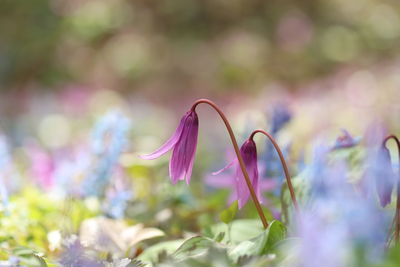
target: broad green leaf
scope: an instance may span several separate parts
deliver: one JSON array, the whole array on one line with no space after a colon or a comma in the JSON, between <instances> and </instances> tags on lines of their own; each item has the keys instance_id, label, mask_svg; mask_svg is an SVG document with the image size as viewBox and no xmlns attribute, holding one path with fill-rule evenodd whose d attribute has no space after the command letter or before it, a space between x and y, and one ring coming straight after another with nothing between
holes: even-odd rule
<instances>
[{"instance_id":1,"label":"broad green leaf","mask_svg":"<svg viewBox=\"0 0 400 267\"><path fill-rule=\"evenodd\" d=\"M230 224L230 232L228 236L228 232L227 234L228 229L225 223L219 223L211 226L207 231L207 236L210 237L210 236L214 237L221 233L225 233L224 238L219 242L223 243L227 243L229 241L230 243L237 244L243 241L256 237L264 231L262 224L258 219L252 220L254 219L241 219L239 220L233 220Z\"/></svg>"},{"instance_id":2,"label":"broad green leaf","mask_svg":"<svg viewBox=\"0 0 400 267\"><path fill-rule=\"evenodd\" d=\"M174 253L173 256L174 257L178 259L184 258L188 256L199 254L203 252L215 243L213 240L205 237L200 236L196 236L186 240Z\"/></svg>"},{"instance_id":3,"label":"broad green leaf","mask_svg":"<svg viewBox=\"0 0 400 267\"><path fill-rule=\"evenodd\" d=\"M46 267L48 266L44 259L42 259L44 258L36 254L32 255L36 258L40 265L38 266L42 267Z\"/></svg>"},{"instance_id":4,"label":"broad green leaf","mask_svg":"<svg viewBox=\"0 0 400 267\"><path fill-rule=\"evenodd\" d=\"M254 256L263 255L271 251L275 244L276 244L285 238L286 232L286 228L281 222L277 221L272 221L269 226L265 231L255 238L241 242L240 244L230 250L229 254L231 258L236 262L240 257L245 256Z\"/></svg>"},{"instance_id":5,"label":"broad green leaf","mask_svg":"<svg viewBox=\"0 0 400 267\"><path fill-rule=\"evenodd\" d=\"M46 267L48 266L46 262L43 257L38 255L37 252L29 248L23 247L17 247L13 249L13 255L18 256L22 263L29 266L36 267Z\"/></svg>"},{"instance_id":6,"label":"broad green leaf","mask_svg":"<svg viewBox=\"0 0 400 267\"><path fill-rule=\"evenodd\" d=\"M25 247L17 247L13 249L13 254L16 256L22 256L22 257L26 256L30 256L36 253L35 251L29 248Z\"/></svg>"},{"instance_id":7,"label":"broad green leaf","mask_svg":"<svg viewBox=\"0 0 400 267\"><path fill-rule=\"evenodd\" d=\"M160 253L165 252L168 254L170 254L177 250L183 243L185 241L182 239L178 239L180 240L175 240L163 242L158 243L146 249L145 249L143 253L139 255L137 259L145 262L149 262L156 261Z\"/></svg>"},{"instance_id":8,"label":"broad green leaf","mask_svg":"<svg viewBox=\"0 0 400 267\"><path fill-rule=\"evenodd\" d=\"M271 222L271 223L267 230L266 230L268 238L266 243L262 251L262 253L266 253L268 250L272 249L275 245L276 244L281 241L286 237L286 231L287 233L286 227L282 222L275 220Z\"/></svg>"},{"instance_id":9,"label":"broad green leaf","mask_svg":"<svg viewBox=\"0 0 400 267\"><path fill-rule=\"evenodd\" d=\"M225 232L222 232L218 234L214 239L216 242L221 242L225 236Z\"/></svg>"}]
</instances>

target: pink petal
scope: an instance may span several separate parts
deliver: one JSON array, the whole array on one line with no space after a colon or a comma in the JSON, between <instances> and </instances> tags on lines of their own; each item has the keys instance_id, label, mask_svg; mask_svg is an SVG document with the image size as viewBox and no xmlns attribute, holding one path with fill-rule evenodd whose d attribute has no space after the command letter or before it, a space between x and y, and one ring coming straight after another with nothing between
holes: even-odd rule
<instances>
[{"instance_id":1,"label":"pink petal","mask_svg":"<svg viewBox=\"0 0 400 267\"><path fill-rule=\"evenodd\" d=\"M247 185L247 184L240 168L240 166L238 166L236 176L236 188L239 209L241 209L246 203L249 197L249 191Z\"/></svg>"},{"instance_id":2,"label":"pink petal","mask_svg":"<svg viewBox=\"0 0 400 267\"><path fill-rule=\"evenodd\" d=\"M182 133L186 118L186 114L181 120L179 125L174 134L158 149L152 153L150 154L144 155L140 155L139 157L146 160L150 160L155 159L161 156L167 152L175 146L175 145L179 140L182 134Z\"/></svg>"},{"instance_id":3,"label":"pink petal","mask_svg":"<svg viewBox=\"0 0 400 267\"><path fill-rule=\"evenodd\" d=\"M228 199L228 205L230 205L235 201L236 201L237 198L235 197L237 196L235 192L233 191L232 191Z\"/></svg>"},{"instance_id":4,"label":"pink petal","mask_svg":"<svg viewBox=\"0 0 400 267\"><path fill-rule=\"evenodd\" d=\"M198 131L199 125L198 118L196 113L194 113L195 117L194 118L194 123L190 129L189 133L189 137L187 141L187 146L186 148L188 149L187 154L189 162L186 169L185 178L187 184L189 184L190 183L193 167L194 162L197 148L198 135Z\"/></svg>"},{"instance_id":5,"label":"pink petal","mask_svg":"<svg viewBox=\"0 0 400 267\"><path fill-rule=\"evenodd\" d=\"M170 173L171 181L175 184L178 180L182 180L186 179L187 184L190 182L197 144L198 130L198 118L196 112L191 112L186 115L186 119L184 125L181 136L178 141L174 147L170 162Z\"/></svg>"},{"instance_id":6,"label":"pink petal","mask_svg":"<svg viewBox=\"0 0 400 267\"><path fill-rule=\"evenodd\" d=\"M247 140L241 147L240 152L242 157L251 182L254 190L258 198L262 197L261 196L258 178L257 157L257 152L255 143L251 140ZM238 163L236 174L236 187L238 200L239 208L241 208L247 203L250 193L247 184L240 167Z\"/></svg>"},{"instance_id":7,"label":"pink petal","mask_svg":"<svg viewBox=\"0 0 400 267\"><path fill-rule=\"evenodd\" d=\"M261 194L258 196L257 195L258 201L262 204L264 204L268 202L265 197Z\"/></svg>"},{"instance_id":8,"label":"pink petal","mask_svg":"<svg viewBox=\"0 0 400 267\"><path fill-rule=\"evenodd\" d=\"M191 178L196 151L197 145L197 130L195 135L193 135L193 140L192 138L190 143L190 140L188 145L189 147L188 153L189 152L188 157L189 155L188 161L189 159L189 164L186 169L185 173L184 178L185 179L187 184L189 185ZM193 146L193 151L192 149ZM193 152L190 152L191 151Z\"/></svg>"},{"instance_id":9,"label":"pink petal","mask_svg":"<svg viewBox=\"0 0 400 267\"><path fill-rule=\"evenodd\" d=\"M231 162L223 168L215 172L212 172L212 175L217 175L223 172L229 168L236 162L238 161L236 160L235 160Z\"/></svg>"},{"instance_id":10,"label":"pink petal","mask_svg":"<svg viewBox=\"0 0 400 267\"><path fill-rule=\"evenodd\" d=\"M217 188L231 188L234 183L234 179L233 175L221 175L217 176L213 175L207 175L205 178L205 183L210 186Z\"/></svg>"},{"instance_id":11,"label":"pink petal","mask_svg":"<svg viewBox=\"0 0 400 267\"><path fill-rule=\"evenodd\" d=\"M260 189L262 192L269 191L270 191L276 188L277 184L278 183L274 180L268 179L261 179L260 182Z\"/></svg>"}]
</instances>

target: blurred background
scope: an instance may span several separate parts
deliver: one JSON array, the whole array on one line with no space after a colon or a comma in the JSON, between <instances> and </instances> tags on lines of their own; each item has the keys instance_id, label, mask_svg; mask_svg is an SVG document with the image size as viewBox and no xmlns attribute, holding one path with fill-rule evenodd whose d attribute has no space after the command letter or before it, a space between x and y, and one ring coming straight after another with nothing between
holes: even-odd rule
<instances>
[{"instance_id":1,"label":"blurred background","mask_svg":"<svg viewBox=\"0 0 400 267\"><path fill-rule=\"evenodd\" d=\"M270 1L214 0L210 1L178 0L153 1L101 0L40 0L26 1L5 0L0 3L0 109L4 131L12 131L14 118L37 112L49 112L85 114L93 114L94 101L105 110L108 104L120 106L123 101L129 106L134 104L156 105L183 112L194 99L201 97L212 98L223 104L240 105L253 108L256 102L264 113L272 102L299 102L300 98L338 97L345 108L357 106L363 109L375 109L377 104L384 102L388 113L400 111L389 104L398 96L400 25L400 4L396 0L314 1Z\"/></svg>"},{"instance_id":2,"label":"blurred background","mask_svg":"<svg viewBox=\"0 0 400 267\"><path fill-rule=\"evenodd\" d=\"M223 96L234 93L256 94L268 90L268 86L275 83L292 92L300 89L311 82L330 76L340 71L394 63L398 54L400 27L400 6L397 1L357 0L351 2L342 0L324 1L268 1L216 0L212 1L176 0L151 1L105 0L50 0L16 1L6 0L1 2L0 17L1 32L0 47L0 79L2 91L25 93L38 90L63 91L71 87L86 91L91 91L101 88L116 90L122 94L140 93L155 101L166 98L187 97L191 98L201 95Z\"/></svg>"},{"instance_id":3,"label":"blurred background","mask_svg":"<svg viewBox=\"0 0 400 267\"><path fill-rule=\"evenodd\" d=\"M399 133L400 93L400 2L396 0L334 0L328 1L247 0L1 0L0 6L0 166L5 172L2 183L8 194L2 194L5 204L8 196L15 197L14 202L30 201L34 210L41 195L32 189L50 192L42 204L46 207L47 197L73 196L86 199L82 207L82 216L68 226L76 232L81 221L87 217L105 213L110 217L149 222L173 235L181 235L182 229L199 230L187 218L195 217L199 226L216 220L215 210L221 210L220 200L228 197L228 191L207 200L207 205L203 198L210 195L208 187L171 187L168 178L168 156L156 161L146 162L138 159L137 154L151 152L170 136L182 116L197 98L209 98L220 104L232 122L240 144L253 128L263 128L272 132L283 147L295 175L310 144L320 137L333 143L343 127L356 137L362 136L370 123L384 125L390 132ZM212 110L201 105L198 109L200 120L199 145L192 182L200 184L209 173L225 166L230 160L230 143L220 120ZM51 243L46 236L49 231L58 231L56 216L43 227L37 238ZM26 228L17 241L23 244L35 243L37 247L45 246L30 235L32 229ZM261 159L272 157L264 140L258 138ZM35 218L39 221L47 212L60 212L58 207L42 209ZM0 235L4 237L16 230L11 222ZM9 220L22 220L18 215ZM99 197L95 202L87 196ZM62 213L68 217L68 207ZM248 211L255 216L251 206Z\"/></svg>"}]
</instances>

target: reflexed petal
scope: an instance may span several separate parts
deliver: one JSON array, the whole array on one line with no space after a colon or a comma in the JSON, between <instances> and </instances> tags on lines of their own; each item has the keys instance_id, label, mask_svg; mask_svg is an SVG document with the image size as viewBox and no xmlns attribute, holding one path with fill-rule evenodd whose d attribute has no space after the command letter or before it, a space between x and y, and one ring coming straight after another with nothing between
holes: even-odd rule
<instances>
[{"instance_id":1,"label":"reflexed petal","mask_svg":"<svg viewBox=\"0 0 400 267\"><path fill-rule=\"evenodd\" d=\"M259 184L261 192L262 191L270 191L276 188L278 184L275 180L269 179L261 179Z\"/></svg>"},{"instance_id":2,"label":"reflexed petal","mask_svg":"<svg viewBox=\"0 0 400 267\"><path fill-rule=\"evenodd\" d=\"M210 186L216 188L229 188L233 187L234 182L233 177L233 175L226 174L223 175L216 176L214 175L207 175L205 178L205 183Z\"/></svg>"},{"instance_id":3,"label":"reflexed petal","mask_svg":"<svg viewBox=\"0 0 400 267\"><path fill-rule=\"evenodd\" d=\"M144 155L140 155L139 157L146 160L151 160L157 158L161 156L167 152L172 149L179 140L182 134L182 133L187 116L186 114L181 120L179 125L174 134L158 149L157 150L150 154Z\"/></svg>"},{"instance_id":4,"label":"reflexed petal","mask_svg":"<svg viewBox=\"0 0 400 267\"><path fill-rule=\"evenodd\" d=\"M217 175L223 172L229 168L233 166L233 164L237 164L237 160L235 160L231 162L223 168L215 172L212 172L212 175Z\"/></svg>"}]
</instances>

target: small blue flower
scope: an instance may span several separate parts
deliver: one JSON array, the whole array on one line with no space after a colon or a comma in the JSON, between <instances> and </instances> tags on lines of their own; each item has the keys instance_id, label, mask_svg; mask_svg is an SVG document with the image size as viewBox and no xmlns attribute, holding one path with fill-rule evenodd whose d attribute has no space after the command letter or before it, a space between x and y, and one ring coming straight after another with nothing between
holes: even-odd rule
<instances>
[{"instance_id":1,"label":"small blue flower","mask_svg":"<svg viewBox=\"0 0 400 267\"><path fill-rule=\"evenodd\" d=\"M278 154L274 148L271 142L267 142L264 154L262 158L266 164L265 172L263 176L268 178L266 179L274 178L278 179L278 183L282 184L284 180L284 172ZM271 128L270 133L274 136L288 123L289 123L292 117L292 113L285 104L278 104L273 107L270 117L271 123ZM290 144L283 148L283 153L285 158L288 158L291 149ZM280 194L280 186L278 186L275 192L276 196Z\"/></svg>"},{"instance_id":2,"label":"small blue flower","mask_svg":"<svg viewBox=\"0 0 400 267\"><path fill-rule=\"evenodd\" d=\"M130 120L121 113L117 111L112 111L108 113L98 121L92 133L92 151L96 156L93 163L94 164L94 168L85 180L83 186L83 191L86 196L98 196L103 195L110 178L117 164L119 157L128 143L127 135L130 128L131 127Z\"/></svg>"},{"instance_id":3,"label":"small blue flower","mask_svg":"<svg viewBox=\"0 0 400 267\"><path fill-rule=\"evenodd\" d=\"M132 199L133 193L129 190L122 190L114 193L106 200L104 209L106 214L112 218L116 219L120 219L124 217L125 211L128 205L128 200Z\"/></svg>"},{"instance_id":4,"label":"small blue flower","mask_svg":"<svg viewBox=\"0 0 400 267\"><path fill-rule=\"evenodd\" d=\"M363 250L366 262L375 262L382 258L384 251L389 220L382 210L378 206L376 202L369 198L365 198L348 179L349 174L345 162L328 160L329 146L319 145L314 148L312 163L307 167L306 172L310 186L310 199L303 207L297 230L302 239L300 251L300 266L349 266L352 259L348 258L348 251L357 248Z\"/></svg>"},{"instance_id":5,"label":"small blue flower","mask_svg":"<svg viewBox=\"0 0 400 267\"><path fill-rule=\"evenodd\" d=\"M277 133L279 131L288 123L289 123L292 117L292 114L286 105L282 104L278 104L280 105L275 105L272 111L271 122L271 132L273 135Z\"/></svg>"}]
</instances>

